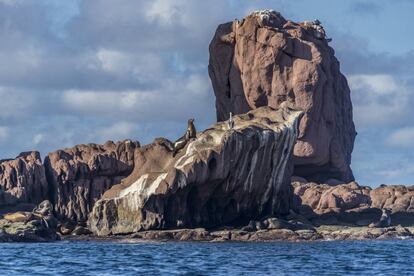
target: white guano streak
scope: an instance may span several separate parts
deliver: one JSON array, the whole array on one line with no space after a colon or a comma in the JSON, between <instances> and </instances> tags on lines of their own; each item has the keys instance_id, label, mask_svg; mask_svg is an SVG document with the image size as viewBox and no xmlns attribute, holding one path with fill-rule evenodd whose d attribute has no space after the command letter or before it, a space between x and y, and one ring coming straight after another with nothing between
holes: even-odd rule
<instances>
[{"instance_id":1,"label":"white guano streak","mask_svg":"<svg viewBox=\"0 0 414 276\"><path fill-rule=\"evenodd\" d=\"M150 195L155 194L156 189L158 188L160 184L166 177L168 173L162 173L152 182L148 183L149 174L144 174L136 181L131 185L120 192L118 199L125 197L132 197L136 200L129 200L127 201L134 204L128 206L133 209L137 209L141 207L141 206Z\"/></svg>"}]
</instances>

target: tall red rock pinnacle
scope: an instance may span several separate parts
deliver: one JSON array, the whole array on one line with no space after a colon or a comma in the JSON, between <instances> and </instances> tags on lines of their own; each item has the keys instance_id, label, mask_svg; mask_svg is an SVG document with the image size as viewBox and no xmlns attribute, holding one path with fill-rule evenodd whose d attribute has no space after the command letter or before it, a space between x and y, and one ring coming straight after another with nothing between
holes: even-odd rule
<instances>
[{"instance_id":1,"label":"tall red rock pinnacle","mask_svg":"<svg viewBox=\"0 0 414 276\"><path fill-rule=\"evenodd\" d=\"M285 19L277 12L270 10L252 12L246 18L219 25L209 47L210 52L209 73L216 98L217 120L222 121L228 119L229 113L238 114L263 106L269 106L276 108L284 101L306 112L301 122L299 137L294 149L295 174L317 182L329 178L337 178L347 182L354 179L350 166L353 147L356 133L353 121L350 93L346 78L341 74L339 62L334 55L334 51L328 44L323 27L318 21L297 23Z\"/></svg>"}]
</instances>

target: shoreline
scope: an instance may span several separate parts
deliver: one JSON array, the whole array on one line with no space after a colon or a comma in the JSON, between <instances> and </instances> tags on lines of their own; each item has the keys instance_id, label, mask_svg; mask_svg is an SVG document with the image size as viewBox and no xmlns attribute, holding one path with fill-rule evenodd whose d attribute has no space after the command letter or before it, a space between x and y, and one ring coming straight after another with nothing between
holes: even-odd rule
<instances>
[{"instance_id":1,"label":"shoreline","mask_svg":"<svg viewBox=\"0 0 414 276\"><path fill-rule=\"evenodd\" d=\"M86 241L109 242L153 242L186 242L188 241L201 242L294 242L341 241L363 241L386 240L414 240L414 226L410 227L394 226L383 228L355 227L351 226L331 225L323 225L311 230L298 230L294 231L289 229L269 229L254 231L246 231L239 229L227 229L208 231L203 228L187 229L161 230L156 230L144 231L126 235L101 236L89 235L73 235L61 236L61 241L67 242Z\"/></svg>"}]
</instances>

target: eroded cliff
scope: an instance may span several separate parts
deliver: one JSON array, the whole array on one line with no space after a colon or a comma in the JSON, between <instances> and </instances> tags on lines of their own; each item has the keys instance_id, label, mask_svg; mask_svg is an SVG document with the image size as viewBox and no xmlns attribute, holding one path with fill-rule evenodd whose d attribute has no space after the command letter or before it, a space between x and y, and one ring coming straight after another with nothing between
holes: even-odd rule
<instances>
[{"instance_id":1,"label":"eroded cliff","mask_svg":"<svg viewBox=\"0 0 414 276\"><path fill-rule=\"evenodd\" d=\"M48 183L46 179L44 167L41 160L39 152L34 151L32 152L26 152L19 155L14 159L0 161L0 206L9 205L13 205L21 203L26 203L37 204L48 197Z\"/></svg>"},{"instance_id":2,"label":"eroded cliff","mask_svg":"<svg viewBox=\"0 0 414 276\"><path fill-rule=\"evenodd\" d=\"M93 144L81 145L49 153L45 160L45 167L49 184L51 191L51 200L54 205L56 215L58 219L71 221L75 223L86 222L94 203L100 198L103 193L114 185L120 183L120 181L131 173L134 167L134 150L139 147L139 143L126 140L116 143L109 141L102 145Z\"/></svg>"},{"instance_id":3,"label":"eroded cliff","mask_svg":"<svg viewBox=\"0 0 414 276\"><path fill-rule=\"evenodd\" d=\"M151 144L135 151L135 169L130 176L107 191L95 205L89 221L90 228L97 235L129 233L147 229L158 229L201 226L206 227L245 222L252 218L267 215L288 212L291 198L290 180L292 151L297 137L297 125L302 112L285 107L275 111L268 106L234 117L235 128L230 129L227 122L221 122L202 132L174 157L169 149L168 140L158 139Z\"/></svg>"}]
</instances>

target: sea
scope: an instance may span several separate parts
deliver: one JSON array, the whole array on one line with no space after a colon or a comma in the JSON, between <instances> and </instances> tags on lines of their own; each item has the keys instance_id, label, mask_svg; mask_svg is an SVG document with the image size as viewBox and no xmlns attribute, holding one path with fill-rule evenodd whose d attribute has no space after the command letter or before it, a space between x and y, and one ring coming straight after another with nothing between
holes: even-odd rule
<instances>
[{"instance_id":1,"label":"sea","mask_svg":"<svg viewBox=\"0 0 414 276\"><path fill-rule=\"evenodd\" d=\"M124 240L126 241L62 241L51 243L6 243L0 244L0 275L161 275L414 275L414 240L360 241L283 242L254 243L226 242L219 243L199 242L140 242Z\"/></svg>"}]
</instances>

